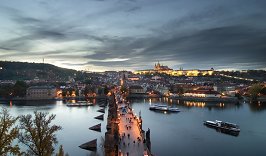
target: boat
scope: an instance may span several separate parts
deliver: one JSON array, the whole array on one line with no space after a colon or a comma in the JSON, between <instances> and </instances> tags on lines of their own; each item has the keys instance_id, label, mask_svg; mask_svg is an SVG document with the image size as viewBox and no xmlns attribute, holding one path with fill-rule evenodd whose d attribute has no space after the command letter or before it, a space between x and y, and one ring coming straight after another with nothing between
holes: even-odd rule
<instances>
[{"instance_id":1,"label":"boat","mask_svg":"<svg viewBox=\"0 0 266 156\"><path fill-rule=\"evenodd\" d=\"M77 101L77 103L83 103L81 104L88 103L88 101L87 101Z\"/></svg>"},{"instance_id":2,"label":"boat","mask_svg":"<svg viewBox=\"0 0 266 156\"><path fill-rule=\"evenodd\" d=\"M214 128L218 131L220 132L229 134L237 136L239 134L240 130L239 126L233 123L220 121L218 120L214 120L216 121L204 121L204 125L205 125L209 127Z\"/></svg>"},{"instance_id":3,"label":"boat","mask_svg":"<svg viewBox=\"0 0 266 156\"><path fill-rule=\"evenodd\" d=\"M181 111L177 108L171 107L166 106L168 105L153 104L155 105L152 105L148 108L151 110L165 111L174 112L179 112Z\"/></svg>"},{"instance_id":4,"label":"boat","mask_svg":"<svg viewBox=\"0 0 266 156\"><path fill-rule=\"evenodd\" d=\"M79 107L88 106L92 106L93 104L94 103L90 103L86 102L87 103L70 103L66 104L66 106L71 107Z\"/></svg>"},{"instance_id":5,"label":"boat","mask_svg":"<svg viewBox=\"0 0 266 156\"><path fill-rule=\"evenodd\" d=\"M181 111L177 108L172 107L168 107L168 110L174 112L179 112Z\"/></svg>"}]
</instances>

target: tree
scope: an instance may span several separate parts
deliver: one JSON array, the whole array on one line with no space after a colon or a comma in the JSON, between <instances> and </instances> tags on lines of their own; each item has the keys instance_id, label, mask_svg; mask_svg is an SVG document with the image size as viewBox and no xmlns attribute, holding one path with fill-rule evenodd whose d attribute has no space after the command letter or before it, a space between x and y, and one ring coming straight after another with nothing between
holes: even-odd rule
<instances>
[{"instance_id":1,"label":"tree","mask_svg":"<svg viewBox=\"0 0 266 156\"><path fill-rule=\"evenodd\" d=\"M126 86L121 86L120 91L120 92L125 93L128 91Z\"/></svg>"},{"instance_id":2,"label":"tree","mask_svg":"<svg viewBox=\"0 0 266 156\"><path fill-rule=\"evenodd\" d=\"M19 149L18 145L14 145L12 144L15 139L16 139L19 132L19 130L17 126L14 126L18 118L11 117L7 110L3 108L0 113L0 154L1 156L10 155L20 155L20 147Z\"/></svg>"},{"instance_id":3,"label":"tree","mask_svg":"<svg viewBox=\"0 0 266 156\"><path fill-rule=\"evenodd\" d=\"M0 97L7 98L11 98L13 95L13 85L1 85L0 88Z\"/></svg>"},{"instance_id":4,"label":"tree","mask_svg":"<svg viewBox=\"0 0 266 156\"><path fill-rule=\"evenodd\" d=\"M109 92L109 90L107 86L105 84L104 89L104 93L106 96Z\"/></svg>"},{"instance_id":5,"label":"tree","mask_svg":"<svg viewBox=\"0 0 266 156\"><path fill-rule=\"evenodd\" d=\"M256 100L259 94L263 88L260 84L254 84L249 88L248 92L250 95L252 99L252 100Z\"/></svg>"},{"instance_id":6,"label":"tree","mask_svg":"<svg viewBox=\"0 0 266 156\"><path fill-rule=\"evenodd\" d=\"M55 119L55 115L53 114L47 117L48 113L39 112L35 111L34 114L34 118L29 114L20 116L20 127L19 127L21 130L18 137L19 141L28 147L27 154L31 155L46 156L51 155L54 153L54 149L53 145L57 144L58 142L55 134L57 131L63 129L59 126L55 125L51 125L51 122Z\"/></svg>"},{"instance_id":7,"label":"tree","mask_svg":"<svg viewBox=\"0 0 266 156\"><path fill-rule=\"evenodd\" d=\"M261 91L260 92L261 94L266 95L266 87L263 87Z\"/></svg>"},{"instance_id":8,"label":"tree","mask_svg":"<svg viewBox=\"0 0 266 156\"><path fill-rule=\"evenodd\" d=\"M26 94L27 84L23 81L17 81L13 87L14 92L14 96L24 97Z\"/></svg>"},{"instance_id":9,"label":"tree","mask_svg":"<svg viewBox=\"0 0 266 156\"><path fill-rule=\"evenodd\" d=\"M64 152L62 144L61 146L60 144L59 151L56 155L57 156L64 156Z\"/></svg>"},{"instance_id":10,"label":"tree","mask_svg":"<svg viewBox=\"0 0 266 156\"><path fill-rule=\"evenodd\" d=\"M90 79L86 79L84 83L87 85L92 84L92 80Z\"/></svg>"}]
</instances>

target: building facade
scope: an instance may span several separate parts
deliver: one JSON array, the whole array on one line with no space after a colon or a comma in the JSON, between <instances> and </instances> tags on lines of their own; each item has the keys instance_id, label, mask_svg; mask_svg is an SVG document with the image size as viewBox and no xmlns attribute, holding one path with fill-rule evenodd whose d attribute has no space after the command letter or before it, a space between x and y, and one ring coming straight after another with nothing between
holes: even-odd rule
<instances>
[{"instance_id":1,"label":"building facade","mask_svg":"<svg viewBox=\"0 0 266 156\"><path fill-rule=\"evenodd\" d=\"M56 88L52 86L32 86L27 89L27 93L26 95L27 99L55 99L57 94L56 93Z\"/></svg>"},{"instance_id":2,"label":"building facade","mask_svg":"<svg viewBox=\"0 0 266 156\"><path fill-rule=\"evenodd\" d=\"M168 67L169 66L164 66L159 63L155 64L154 69L140 70L135 71L132 73L137 74L149 74L162 73L167 74L173 76L202 76L213 75L214 71L214 69L212 68L209 70L201 70L197 69L187 70L180 69L178 70L174 70Z\"/></svg>"},{"instance_id":3,"label":"building facade","mask_svg":"<svg viewBox=\"0 0 266 156\"><path fill-rule=\"evenodd\" d=\"M129 93L132 94L144 94L145 92L144 88L141 86L136 85L134 86L130 86L129 89Z\"/></svg>"}]
</instances>

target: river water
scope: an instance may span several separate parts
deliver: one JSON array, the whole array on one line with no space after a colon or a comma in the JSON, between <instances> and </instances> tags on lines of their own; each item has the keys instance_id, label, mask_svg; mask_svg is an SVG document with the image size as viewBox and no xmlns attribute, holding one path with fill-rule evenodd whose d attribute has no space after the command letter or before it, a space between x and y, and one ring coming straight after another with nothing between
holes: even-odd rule
<instances>
[{"instance_id":1,"label":"river water","mask_svg":"<svg viewBox=\"0 0 266 156\"><path fill-rule=\"evenodd\" d=\"M139 99L130 101L135 113L142 116L143 120L143 130L151 129L151 150L154 155L159 156L172 156L179 155L192 156L197 155L212 156L237 155L248 156L252 155L261 156L265 156L266 152L266 121L266 104L250 104L246 103L240 104L201 102L184 102L166 99ZM22 104L12 103L12 105L8 104L0 104L7 108L13 116L28 114L33 114L34 111L41 111L56 114L56 118L54 123L60 125L63 129L57 133L59 145L63 145L65 152L72 156L95 155L103 155L102 143L103 143L106 124L107 110L104 116L104 121L94 119L94 117L103 114L96 111L101 108L98 105L80 108L68 107L61 101L57 101L53 103L44 102L40 103ZM240 127L241 131L238 136L234 136L218 132L214 129L203 126L203 120L217 120L215 119L237 123ZM153 112L149 110L150 104L167 104L178 108L182 111L178 113ZM95 153L81 149L77 146L96 138L98 139L98 152ZM97 132L89 130L88 128L99 123L102 123L102 132Z\"/></svg>"}]
</instances>

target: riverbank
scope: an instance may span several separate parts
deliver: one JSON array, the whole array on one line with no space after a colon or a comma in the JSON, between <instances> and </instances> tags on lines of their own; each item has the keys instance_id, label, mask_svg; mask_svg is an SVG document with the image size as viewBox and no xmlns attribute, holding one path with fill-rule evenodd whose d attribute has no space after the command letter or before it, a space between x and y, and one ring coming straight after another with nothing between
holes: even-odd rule
<instances>
[{"instance_id":1,"label":"riverbank","mask_svg":"<svg viewBox=\"0 0 266 156\"><path fill-rule=\"evenodd\" d=\"M178 100L189 101L204 102L227 102L238 103L239 101L240 100L236 97L219 97L221 98L217 97L195 97L179 96L174 96L176 97L172 96L171 98L171 96L168 98Z\"/></svg>"},{"instance_id":2,"label":"riverbank","mask_svg":"<svg viewBox=\"0 0 266 156\"><path fill-rule=\"evenodd\" d=\"M151 94L129 94L127 97L128 99L133 98L160 98L164 96L161 95L153 94L149 95Z\"/></svg>"},{"instance_id":3,"label":"riverbank","mask_svg":"<svg viewBox=\"0 0 266 156\"><path fill-rule=\"evenodd\" d=\"M55 98L35 98L21 97L5 98L0 98L0 101L43 101L43 100L47 101L49 100L53 101L70 100L78 100L93 99L106 99L106 101L108 97L105 95L99 95L95 96L88 97L82 96L71 97Z\"/></svg>"},{"instance_id":4,"label":"riverbank","mask_svg":"<svg viewBox=\"0 0 266 156\"><path fill-rule=\"evenodd\" d=\"M155 95L141 94L129 94L127 97L127 99L132 99L141 98L139 99L146 98L159 98L166 97L170 99L177 100L189 101L202 102L225 102L238 103L240 100L236 97L196 97L180 96L164 96L153 94Z\"/></svg>"}]
</instances>

